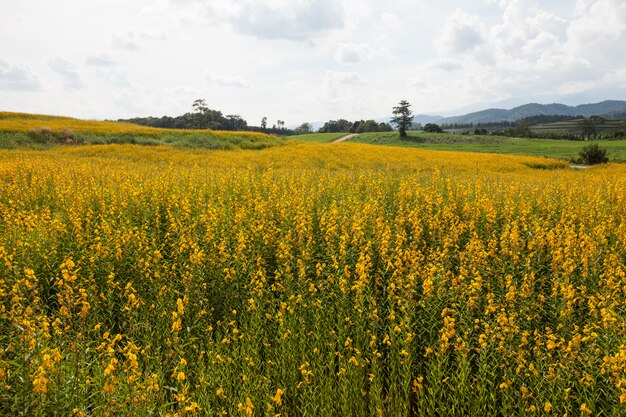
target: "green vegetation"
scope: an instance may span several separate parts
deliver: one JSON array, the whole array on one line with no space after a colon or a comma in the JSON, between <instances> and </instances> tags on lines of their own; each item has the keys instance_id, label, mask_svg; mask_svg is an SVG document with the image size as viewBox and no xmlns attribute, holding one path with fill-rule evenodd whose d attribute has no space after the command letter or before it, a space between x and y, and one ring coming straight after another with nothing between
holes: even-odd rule
<instances>
[{"instance_id":1,"label":"green vegetation","mask_svg":"<svg viewBox=\"0 0 626 417\"><path fill-rule=\"evenodd\" d=\"M605 149L601 148L595 143L585 146L579 153L581 161L582 162L588 165L591 165L608 162L607 153Z\"/></svg>"},{"instance_id":2,"label":"green vegetation","mask_svg":"<svg viewBox=\"0 0 626 417\"><path fill-rule=\"evenodd\" d=\"M588 119L575 119L571 120L561 121L552 123L535 125L530 127L532 133L544 136L571 135L580 136L582 131L581 128L581 122ZM618 120L603 120L594 127L600 137L607 135L611 136L620 131L624 128L624 121ZM586 131L584 135L589 135Z\"/></svg>"},{"instance_id":3,"label":"green vegetation","mask_svg":"<svg viewBox=\"0 0 626 417\"><path fill-rule=\"evenodd\" d=\"M321 143L332 142L332 141L348 134L344 132L337 132L333 133L317 133L307 134L292 136L288 137L289 140L294 140L302 142L314 142Z\"/></svg>"},{"instance_id":4,"label":"green vegetation","mask_svg":"<svg viewBox=\"0 0 626 417\"><path fill-rule=\"evenodd\" d=\"M211 132L201 133L192 131L188 133L175 131L148 136L129 133L95 134L87 133L77 133L69 131L61 132L44 131L18 132L12 132L0 131L0 149L15 149L19 148L32 149L46 149L56 145L118 144L159 145L165 145L186 148L196 148L230 150L237 149L261 149L284 144L288 142L286 138L267 136L238 135L235 133L227 135L216 135Z\"/></svg>"},{"instance_id":5,"label":"green vegetation","mask_svg":"<svg viewBox=\"0 0 626 417\"><path fill-rule=\"evenodd\" d=\"M407 131L412 124L413 118L412 112L410 109L411 106L407 100L401 100L398 106L394 107L392 112L394 116L391 120L391 123L395 125L398 129L401 137L407 137Z\"/></svg>"},{"instance_id":6,"label":"green vegetation","mask_svg":"<svg viewBox=\"0 0 626 417\"><path fill-rule=\"evenodd\" d=\"M366 120L359 120L352 122L345 119L340 119L336 120L330 120L323 125L318 131L320 133L331 133L346 132L353 133L376 132L385 132L394 131L390 124L383 122L379 123L372 119Z\"/></svg>"},{"instance_id":7,"label":"green vegetation","mask_svg":"<svg viewBox=\"0 0 626 417\"><path fill-rule=\"evenodd\" d=\"M353 142L392 146L412 147L435 150L512 154L560 158L572 160L577 159L584 142L567 140L513 138L497 136L476 136L472 135L440 134L417 132L409 132L408 137L403 139L395 132L390 133L365 133L349 141ZM626 140L597 140L598 145L606 149L608 155L612 161L626 162Z\"/></svg>"}]
</instances>

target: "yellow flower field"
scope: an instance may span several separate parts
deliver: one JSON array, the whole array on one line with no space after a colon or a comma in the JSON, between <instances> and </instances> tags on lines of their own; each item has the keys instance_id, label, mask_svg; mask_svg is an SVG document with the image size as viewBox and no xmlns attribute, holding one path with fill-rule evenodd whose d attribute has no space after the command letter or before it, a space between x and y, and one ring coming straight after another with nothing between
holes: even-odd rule
<instances>
[{"instance_id":1,"label":"yellow flower field","mask_svg":"<svg viewBox=\"0 0 626 417\"><path fill-rule=\"evenodd\" d=\"M243 132L183 129L168 129L156 128L120 122L84 120L67 117L39 115L24 113L0 112L0 132L28 132L32 130L48 129L57 133L67 129L73 132L97 135L111 135L156 136L164 134L181 133L187 134L200 133L209 133L214 136L221 137L226 137L235 135L253 138L269 138L270 136L262 133L254 132Z\"/></svg>"},{"instance_id":2,"label":"yellow flower field","mask_svg":"<svg viewBox=\"0 0 626 417\"><path fill-rule=\"evenodd\" d=\"M615 163L576 172L560 161L526 157L440 152L349 144L287 146L259 151L207 151L125 145L58 147L44 151L0 150L0 415L86 415L399 416L626 415L626 167Z\"/></svg>"}]
</instances>

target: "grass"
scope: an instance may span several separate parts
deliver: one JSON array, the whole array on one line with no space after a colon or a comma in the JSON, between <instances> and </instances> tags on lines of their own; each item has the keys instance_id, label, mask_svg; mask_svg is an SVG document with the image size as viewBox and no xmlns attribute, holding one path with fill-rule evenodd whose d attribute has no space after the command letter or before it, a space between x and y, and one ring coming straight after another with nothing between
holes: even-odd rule
<instances>
[{"instance_id":1,"label":"grass","mask_svg":"<svg viewBox=\"0 0 626 417\"><path fill-rule=\"evenodd\" d=\"M365 133L349 141L352 142L391 146L411 147L435 150L523 155L565 159L570 160L577 158L580 150L589 142L565 140L541 139L532 139L490 136L460 135L445 133L437 134L418 132L409 132L408 138L400 138L397 132L387 133ZM606 149L610 161L626 162L626 140L598 140L593 142Z\"/></svg>"},{"instance_id":2,"label":"grass","mask_svg":"<svg viewBox=\"0 0 626 417\"><path fill-rule=\"evenodd\" d=\"M287 138L289 139L307 143L311 142L324 143L331 142L336 139L349 134L350 133L344 133L338 132L340 133L316 133L301 135L291 136Z\"/></svg>"}]
</instances>

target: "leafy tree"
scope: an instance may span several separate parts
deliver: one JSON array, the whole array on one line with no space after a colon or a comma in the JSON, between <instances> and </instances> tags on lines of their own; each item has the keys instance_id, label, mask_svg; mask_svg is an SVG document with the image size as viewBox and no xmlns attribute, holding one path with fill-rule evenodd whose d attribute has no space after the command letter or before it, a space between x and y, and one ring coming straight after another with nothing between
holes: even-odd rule
<instances>
[{"instance_id":1,"label":"leafy tree","mask_svg":"<svg viewBox=\"0 0 626 417\"><path fill-rule=\"evenodd\" d=\"M413 119L412 111L410 109L411 105L405 99L399 102L398 106L393 107L393 111L392 112L394 116L391 120L391 123L395 125L398 129L401 137L407 137L407 129L411 126Z\"/></svg>"},{"instance_id":2,"label":"leafy tree","mask_svg":"<svg viewBox=\"0 0 626 417\"><path fill-rule=\"evenodd\" d=\"M247 122L238 115L227 115L226 117L227 121L224 126L226 130L246 130L247 128Z\"/></svg>"},{"instance_id":3,"label":"leafy tree","mask_svg":"<svg viewBox=\"0 0 626 417\"><path fill-rule=\"evenodd\" d=\"M393 129L389 124L385 123L378 123L374 120L370 119L366 120L355 121L350 128L348 132L355 133L375 132L379 132L392 131Z\"/></svg>"},{"instance_id":4,"label":"leafy tree","mask_svg":"<svg viewBox=\"0 0 626 417\"><path fill-rule=\"evenodd\" d=\"M392 126L391 125L387 123L381 122L379 125L378 131L381 132L389 132L393 130Z\"/></svg>"},{"instance_id":5,"label":"leafy tree","mask_svg":"<svg viewBox=\"0 0 626 417\"><path fill-rule=\"evenodd\" d=\"M312 133L312 127L310 123L302 123L299 127L294 130L295 135L306 134Z\"/></svg>"},{"instance_id":6,"label":"leafy tree","mask_svg":"<svg viewBox=\"0 0 626 417\"><path fill-rule=\"evenodd\" d=\"M204 113L209 110L204 99L197 99L193 102L192 107L196 113Z\"/></svg>"},{"instance_id":7,"label":"leafy tree","mask_svg":"<svg viewBox=\"0 0 626 417\"><path fill-rule=\"evenodd\" d=\"M424 127L423 131L430 133L443 133L443 129L438 125L433 123L427 123Z\"/></svg>"},{"instance_id":8,"label":"leafy tree","mask_svg":"<svg viewBox=\"0 0 626 417\"><path fill-rule=\"evenodd\" d=\"M319 133L328 133L349 132L352 128L354 124L344 119L340 119L338 120L331 120L325 123L324 126L319 129Z\"/></svg>"},{"instance_id":9,"label":"leafy tree","mask_svg":"<svg viewBox=\"0 0 626 417\"><path fill-rule=\"evenodd\" d=\"M589 140L593 136L594 140L597 136L599 126L605 123L605 119L599 116L593 116L582 120L578 122L578 127L581 131L582 136L583 140ZM587 139L584 139L586 135Z\"/></svg>"},{"instance_id":10,"label":"leafy tree","mask_svg":"<svg viewBox=\"0 0 626 417\"><path fill-rule=\"evenodd\" d=\"M523 119L517 122L515 127L513 129L509 129L508 132L511 136L524 138L531 137L531 132L528 121L527 121Z\"/></svg>"},{"instance_id":11,"label":"leafy tree","mask_svg":"<svg viewBox=\"0 0 626 417\"><path fill-rule=\"evenodd\" d=\"M266 129L267 127L267 117L263 117L261 121L261 128Z\"/></svg>"}]
</instances>

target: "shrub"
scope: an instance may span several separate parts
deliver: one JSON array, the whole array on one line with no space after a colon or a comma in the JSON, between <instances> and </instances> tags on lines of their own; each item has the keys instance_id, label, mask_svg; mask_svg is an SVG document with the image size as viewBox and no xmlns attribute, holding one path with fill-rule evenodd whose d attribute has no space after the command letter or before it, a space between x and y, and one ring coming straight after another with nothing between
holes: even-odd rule
<instances>
[{"instance_id":1,"label":"shrub","mask_svg":"<svg viewBox=\"0 0 626 417\"><path fill-rule=\"evenodd\" d=\"M428 123L423 127L424 132L433 133L443 133L443 129L438 125L433 123Z\"/></svg>"},{"instance_id":2,"label":"shrub","mask_svg":"<svg viewBox=\"0 0 626 417\"><path fill-rule=\"evenodd\" d=\"M62 143L74 143L76 137L75 133L71 130L67 128L64 128L60 133L58 136L58 140Z\"/></svg>"},{"instance_id":3,"label":"shrub","mask_svg":"<svg viewBox=\"0 0 626 417\"><path fill-rule=\"evenodd\" d=\"M584 147L579 153L581 162L588 165L591 165L608 162L608 158L606 155L606 149L601 148L596 144L591 144Z\"/></svg>"},{"instance_id":4,"label":"shrub","mask_svg":"<svg viewBox=\"0 0 626 417\"><path fill-rule=\"evenodd\" d=\"M43 127L39 128L29 129L28 135L34 143L48 144L51 143L70 144L74 143L76 139L76 135L71 129L65 128L60 131L54 131L47 127Z\"/></svg>"},{"instance_id":5,"label":"shrub","mask_svg":"<svg viewBox=\"0 0 626 417\"><path fill-rule=\"evenodd\" d=\"M39 143L48 143L51 141L52 135L50 128L46 127L39 128L29 129L28 135L34 142Z\"/></svg>"}]
</instances>

